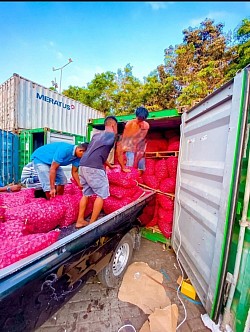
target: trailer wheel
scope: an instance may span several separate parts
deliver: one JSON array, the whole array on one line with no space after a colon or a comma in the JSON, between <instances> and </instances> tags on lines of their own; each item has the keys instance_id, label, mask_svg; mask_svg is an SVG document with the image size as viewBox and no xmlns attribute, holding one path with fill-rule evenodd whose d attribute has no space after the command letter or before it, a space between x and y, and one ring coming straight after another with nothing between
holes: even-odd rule
<instances>
[{"instance_id":1,"label":"trailer wheel","mask_svg":"<svg viewBox=\"0 0 250 332\"><path fill-rule=\"evenodd\" d=\"M97 274L98 278L103 285L108 288L114 288L118 285L122 278L127 268L131 261L133 252L134 244L133 238L131 234L127 233L121 240L116 248L114 253L109 264L102 270Z\"/></svg>"}]
</instances>

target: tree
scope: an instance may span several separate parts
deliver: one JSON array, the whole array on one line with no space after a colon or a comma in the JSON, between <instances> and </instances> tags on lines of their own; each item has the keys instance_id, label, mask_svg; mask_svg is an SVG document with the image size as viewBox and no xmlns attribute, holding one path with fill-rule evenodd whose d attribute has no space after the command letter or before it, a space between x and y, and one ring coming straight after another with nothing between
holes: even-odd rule
<instances>
[{"instance_id":1,"label":"tree","mask_svg":"<svg viewBox=\"0 0 250 332\"><path fill-rule=\"evenodd\" d=\"M227 71L227 73L226 78L229 79L235 76L236 72L241 69L242 69L249 64L250 64L250 20L246 18L241 21L241 23L239 27L238 27L236 31L235 44L232 48L234 51L234 58L229 67Z\"/></svg>"},{"instance_id":2,"label":"tree","mask_svg":"<svg viewBox=\"0 0 250 332\"><path fill-rule=\"evenodd\" d=\"M232 52L228 45L227 37L223 33L223 24L219 24L215 25L213 20L207 19L201 22L199 28L190 28L183 30L183 43L174 47L165 49L165 73L172 73L175 77L175 85L178 96L176 102L176 106L187 105L191 105L203 98L221 85L225 79L225 73L228 67L230 59L232 59Z\"/></svg>"}]
</instances>

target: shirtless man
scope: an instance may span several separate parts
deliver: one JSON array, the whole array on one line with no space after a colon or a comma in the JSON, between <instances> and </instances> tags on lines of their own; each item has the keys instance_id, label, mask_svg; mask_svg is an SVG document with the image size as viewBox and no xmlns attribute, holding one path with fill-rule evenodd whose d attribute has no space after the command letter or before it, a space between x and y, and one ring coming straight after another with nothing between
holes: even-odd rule
<instances>
[{"instance_id":1,"label":"shirtless man","mask_svg":"<svg viewBox=\"0 0 250 332\"><path fill-rule=\"evenodd\" d=\"M149 128L149 124L145 121L149 114L147 109L143 107L138 107L135 112L136 116L136 119L131 120L126 123L123 134L120 141L117 144L117 157L119 162L122 166L123 171L125 169L124 160L124 152L126 156L126 166L134 167L139 169L141 174L145 169L145 160L144 156L146 148L146 136L148 132Z\"/></svg>"}]
</instances>

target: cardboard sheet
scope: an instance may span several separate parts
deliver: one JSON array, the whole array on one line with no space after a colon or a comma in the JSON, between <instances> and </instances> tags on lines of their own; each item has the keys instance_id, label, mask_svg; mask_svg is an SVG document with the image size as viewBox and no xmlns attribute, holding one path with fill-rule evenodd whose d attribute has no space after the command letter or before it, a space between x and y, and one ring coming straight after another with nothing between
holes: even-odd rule
<instances>
[{"instance_id":1,"label":"cardboard sheet","mask_svg":"<svg viewBox=\"0 0 250 332\"><path fill-rule=\"evenodd\" d=\"M141 262L135 262L129 266L123 278L123 280L119 290L118 295L119 300L131 303L136 305L144 311L144 313L149 314L153 313L156 308L164 308L171 304L171 303L162 284L163 280L163 276L161 273L150 268L147 263Z\"/></svg>"},{"instance_id":2,"label":"cardboard sheet","mask_svg":"<svg viewBox=\"0 0 250 332\"><path fill-rule=\"evenodd\" d=\"M161 309L156 308L154 312L150 315L149 315L148 319L143 325L139 332L176 332L177 323L178 317L178 308L175 303L174 305L170 305L165 308Z\"/></svg>"}]
</instances>

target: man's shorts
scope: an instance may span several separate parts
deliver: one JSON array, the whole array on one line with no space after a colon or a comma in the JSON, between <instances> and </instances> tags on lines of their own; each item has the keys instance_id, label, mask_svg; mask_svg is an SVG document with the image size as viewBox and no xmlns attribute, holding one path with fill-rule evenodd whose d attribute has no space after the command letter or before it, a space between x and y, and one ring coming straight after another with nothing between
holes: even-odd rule
<instances>
[{"instance_id":1,"label":"man's shorts","mask_svg":"<svg viewBox=\"0 0 250 332\"><path fill-rule=\"evenodd\" d=\"M135 153L130 151L127 151L126 153L127 163L126 161L126 166L128 166L133 167L134 163L134 161ZM144 157L140 159L138 163L138 170L146 171L145 170L145 159Z\"/></svg>"},{"instance_id":2,"label":"man's shorts","mask_svg":"<svg viewBox=\"0 0 250 332\"><path fill-rule=\"evenodd\" d=\"M48 192L51 190L50 187L50 181L49 177L50 171L50 165L38 163L34 163L34 168L38 175L42 188L44 192ZM67 178L64 173L63 169L59 166L56 171L56 174L55 185L66 185L67 183Z\"/></svg>"},{"instance_id":3,"label":"man's shorts","mask_svg":"<svg viewBox=\"0 0 250 332\"><path fill-rule=\"evenodd\" d=\"M107 176L105 171L100 169L93 168L82 166L80 166L78 170L80 180L81 184L83 187L83 194L86 196L90 196L95 194L100 197L104 199L106 199L109 195L110 197L109 188L109 184Z\"/></svg>"}]
</instances>

